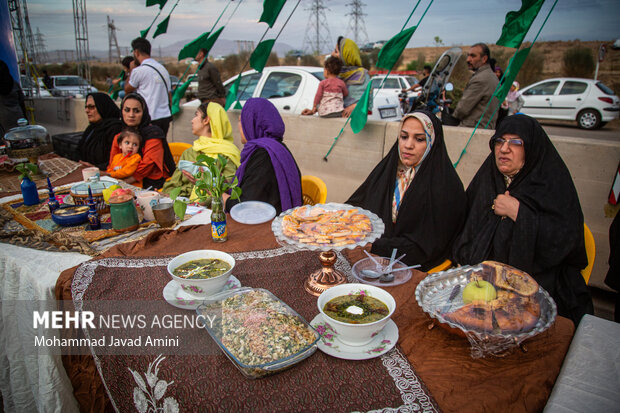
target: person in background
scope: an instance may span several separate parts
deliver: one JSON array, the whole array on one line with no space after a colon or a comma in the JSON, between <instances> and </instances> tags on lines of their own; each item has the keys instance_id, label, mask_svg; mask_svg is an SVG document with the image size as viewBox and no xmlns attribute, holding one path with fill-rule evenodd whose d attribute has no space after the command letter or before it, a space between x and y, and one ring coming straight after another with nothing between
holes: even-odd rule
<instances>
[{"instance_id":1,"label":"person in background","mask_svg":"<svg viewBox=\"0 0 620 413\"><path fill-rule=\"evenodd\" d=\"M350 39L342 37L338 38L336 46L331 56L338 58L343 62L343 66L339 75L340 79L344 81L348 90L348 94L343 101L344 109L342 113L342 117L349 117L355 106L364 93L368 84L371 80L367 70L362 65L361 56L358 47L354 41ZM368 107L372 107L371 101Z\"/></svg>"},{"instance_id":2,"label":"person in background","mask_svg":"<svg viewBox=\"0 0 620 413\"><path fill-rule=\"evenodd\" d=\"M169 147L161 128L151 123L148 107L143 97L136 93L130 93L125 96L121 104L122 122L124 127L132 127L137 129L143 141L140 151L142 158L134 174L124 179L126 183L133 184L141 181L145 188L151 187L158 189L162 187L166 179L175 171L176 167ZM110 158L121 152L119 144L114 141L110 154Z\"/></svg>"},{"instance_id":3,"label":"person in background","mask_svg":"<svg viewBox=\"0 0 620 413\"><path fill-rule=\"evenodd\" d=\"M388 258L395 247L398 251L396 255L407 254L402 260L408 265L422 264L421 270L426 271L444 261L450 254L452 242L459 232L466 216L466 199L463 185L451 162L446 149L441 122L428 111L414 111L402 119L396 141L386 156L373 170L368 177L346 202L372 211L382 219L385 225L385 232L372 246L372 252Z\"/></svg>"},{"instance_id":4,"label":"person in background","mask_svg":"<svg viewBox=\"0 0 620 413\"><path fill-rule=\"evenodd\" d=\"M24 102L24 96L18 82L13 79L8 66L3 60L0 60L0 138L3 138L5 133L11 129L18 126L17 121L21 118L26 118L26 112Z\"/></svg>"},{"instance_id":5,"label":"person in background","mask_svg":"<svg viewBox=\"0 0 620 413\"><path fill-rule=\"evenodd\" d=\"M501 106L507 110L507 116L513 115L519 112L524 103L524 101L519 90L520 84L516 81L514 81L509 91L505 100Z\"/></svg>"},{"instance_id":6,"label":"person in background","mask_svg":"<svg viewBox=\"0 0 620 413\"><path fill-rule=\"evenodd\" d=\"M43 70L43 82L47 90L50 91L53 87L53 81L51 77L49 75L47 71L48 70Z\"/></svg>"},{"instance_id":7,"label":"person in background","mask_svg":"<svg viewBox=\"0 0 620 413\"><path fill-rule=\"evenodd\" d=\"M452 116L460 120L459 126L471 127L475 127L479 119L487 106L489 100L493 99L493 94L498 84L498 80L489 64L490 54L488 46L483 43L478 43L470 47L467 57L467 64L470 70L474 71L463 92L463 96L458 103ZM491 117L494 111L492 103L487 110L480 124L483 129L489 121L489 128L494 129L496 124L496 116Z\"/></svg>"},{"instance_id":8,"label":"person in background","mask_svg":"<svg viewBox=\"0 0 620 413\"><path fill-rule=\"evenodd\" d=\"M413 85L408 88L402 89L402 92L414 91L416 89L420 87L424 87L429 77L432 70L431 66L429 65L425 65L423 69L423 76L417 83Z\"/></svg>"},{"instance_id":9,"label":"person in background","mask_svg":"<svg viewBox=\"0 0 620 413\"><path fill-rule=\"evenodd\" d=\"M319 116L327 118L341 117L344 108L343 104L344 98L348 96L348 92L346 84L338 77L342 67L342 60L331 56L324 61L324 75L325 79L320 82L318 89L315 95L313 109L304 109L301 115L312 115L318 112Z\"/></svg>"},{"instance_id":10,"label":"person in background","mask_svg":"<svg viewBox=\"0 0 620 413\"><path fill-rule=\"evenodd\" d=\"M112 99L106 93L96 92L87 95L85 103L85 111L89 124L83 133L78 145L79 159L82 164L90 166L95 166L101 170L105 170L110 160L110 153L115 137L122 129L122 123L120 119L121 113L119 109Z\"/></svg>"},{"instance_id":11,"label":"person in background","mask_svg":"<svg viewBox=\"0 0 620 413\"><path fill-rule=\"evenodd\" d=\"M273 205L277 213L302 205L301 174L293 156L283 142L283 137L285 130L285 125L276 107L269 100L262 98L252 98L247 100L242 109L239 124L241 140L244 145L241 155L241 163L235 174L242 192L240 199L231 199L227 193L223 197L226 212L230 212L231 208L238 203L251 200L262 201Z\"/></svg>"},{"instance_id":12,"label":"person in background","mask_svg":"<svg viewBox=\"0 0 620 413\"><path fill-rule=\"evenodd\" d=\"M232 127L226 112L222 106L215 102L208 102L200 105L197 109L191 125L193 135L198 136L192 147L187 149L182 154L178 162L185 161L195 162L198 155L204 154L212 158L222 155L228 159L222 175L226 177L234 175L240 163L240 152L233 142ZM177 168L171 178L162 188L163 193L170 193L174 188L181 187L180 196L189 197L191 201L196 200L197 196L193 189L196 179L189 171Z\"/></svg>"},{"instance_id":13,"label":"person in background","mask_svg":"<svg viewBox=\"0 0 620 413\"><path fill-rule=\"evenodd\" d=\"M133 176L142 158L139 152L142 142L141 137L135 128L127 128L118 135L117 142L122 152L115 155L110 162L106 171L107 174L112 177L118 179L124 179ZM142 186L142 182L135 182L135 186Z\"/></svg>"},{"instance_id":14,"label":"person in background","mask_svg":"<svg viewBox=\"0 0 620 413\"><path fill-rule=\"evenodd\" d=\"M125 97L125 92L124 88L127 80L130 77L131 71L135 67L135 59L131 56L126 56L121 60L121 64L123 68L123 71L120 76L112 80L112 84L114 88L120 87L121 90L119 91L118 96L121 100Z\"/></svg>"},{"instance_id":15,"label":"person in background","mask_svg":"<svg viewBox=\"0 0 620 413\"><path fill-rule=\"evenodd\" d=\"M538 121L525 115L519 114L504 119L489 142L491 152L472 180L466 192L468 212L463 231L455 241L453 252L453 262L462 265L474 265L486 260L494 260L513 266L530 274L553 298L557 305L558 314L571 319L577 325L585 313L593 313L592 299L580 271L588 265L584 237L584 220L577 193L570 172Z\"/></svg>"},{"instance_id":16,"label":"person in background","mask_svg":"<svg viewBox=\"0 0 620 413\"><path fill-rule=\"evenodd\" d=\"M208 51L202 47L197 54L196 59L202 67L200 69L197 73L198 83L198 87L197 96L201 103L207 103L213 101L223 106L225 105L226 97L226 92L221 80L219 71L215 65L208 61Z\"/></svg>"},{"instance_id":17,"label":"person in background","mask_svg":"<svg viewBox=\"0 0 620 413\"><path fill-rule=\"evenodd\" d=\"M144 98L148 106L148 110L152 117L152 124L160 127L166 137L172 117L170 109L171 99L171 90L170 77L168 71L159 63L150 57L151 51L151 45L149 41L143 38L137 38L132 41L133 55L138 66L132 69L130 79L125 85L125 92L128 93L136 91Z\"/></svg>"}]
</instances>

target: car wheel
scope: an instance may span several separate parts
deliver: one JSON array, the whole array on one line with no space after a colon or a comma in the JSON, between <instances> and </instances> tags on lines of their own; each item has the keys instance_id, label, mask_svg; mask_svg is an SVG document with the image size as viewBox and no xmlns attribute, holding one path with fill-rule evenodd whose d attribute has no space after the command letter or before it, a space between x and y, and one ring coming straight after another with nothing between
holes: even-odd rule
<instances>
[{"instance_id":1,"label":"car wheel","mask_svg":"<svg viewBox=\"0 0 620 413\"><path fill-rule=\"evenodd\" d=\"M580 128L591 130L599 128L601 123L601 117L597 110L590 109L581 111L578 115L577 120Z\"/></svg>"}]
</instances>

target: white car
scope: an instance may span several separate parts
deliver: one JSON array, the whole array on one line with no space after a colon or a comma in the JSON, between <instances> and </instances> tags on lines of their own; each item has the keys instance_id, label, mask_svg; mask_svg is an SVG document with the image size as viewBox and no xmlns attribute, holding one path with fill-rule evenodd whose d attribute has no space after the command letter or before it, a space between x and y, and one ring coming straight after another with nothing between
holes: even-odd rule
<instances>
[{"instance_id":1,"label":"white car","mask_svg":"<svg viewBox=\"0 0 620 413\"><path fill-rule=\"evenodd\" d=\"M46 89L44 84L42 78L38 78L38 87L35 87L35 83L31 78L21 74L21 86L23 90L24 94L27 98L36 97L46 98L52 96L50 92Z\"/></svg>"},{"instance_id":2,"label":"white car","mask_svg":"<svg viewBox=\"0 0 620 413\"><path fill-rule=\"evenodd\" d=\"M299 115L306 108L312 108L318 85L323 78L323 68L308 66L274 66L264 68L263 72L259 73L254 70L243 72L238 92L242 106L247 99L254 97L260 97L269 99L281 113L295 114ZM368 116L368 120L400 120L400 114L397 95L391 96L375 95L373 102L373 108ZM227 94L238 76L234 76L223 83Z\"/></svg>"},{"instance_id":3,"label":"white car","mask_svg":"<svg viewBox=\"0 0 620 413\"><path fill-rule=\"evenodd\" d=\"M65 75L61 76L51 76L53 83L52 95L57 96L67 96L84 97L85 94L99 92L96 88L88 84L86 80L78 76L72 75Z\"/></svg>"},{"instance_id":4,"label":"white car","mask_svg":"<svg viewBox=\"0 0 620 413\"><path fill-rule=\"evenodd\" d=\"M606 123L619 117L620 101L617 95L608 87L601 82L596 80L579 78L554 78L539 82L522 89L522 95L524 102L521 112L538 119L576 120L581 128L588 129L595 129L601 127Z\"/></svg>"}]
</instances>

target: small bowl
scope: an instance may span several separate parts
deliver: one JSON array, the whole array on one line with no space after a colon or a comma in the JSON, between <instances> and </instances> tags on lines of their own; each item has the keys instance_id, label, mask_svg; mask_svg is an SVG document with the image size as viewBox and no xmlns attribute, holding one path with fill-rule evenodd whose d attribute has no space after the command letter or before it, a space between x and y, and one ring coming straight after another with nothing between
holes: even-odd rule
<instances>
[{"instance_id":1,"label":"small bowl","mask_svg":"<svg viewBox=\"0 0 620 413\"><path fill-rule=\"evenodd\" d=\"M199 298L204 298L222 291L228 280L235 265L235 259L227 253L216 250L196 250L181 254L171 260L168 265L167 269L172 278L178 283L185 292L194 297ZM210 258L220 259L228 263L232 267L227 272L215 277L204 279L186 279L174 275L173 272L177 267L190 261L201 259L208 259Z\"/></svg>"},{"instance_id":2,"label":"small bowl","mask_svg":"<svg viewBox=\"0 0 620 413\"><path fill-rule=\"evenodd\" d=\"M355 346L362 346L368 344L384 327L390 319L396 308L396 303L391 294L380 288L366 284L351 283L338 285L325 290L318 298L317 302L318 308L324 319L338 334L337 339L346 345ZM386 304L389 310L389 314L383 319L371 323L363 324L351 324L336 320L324 313L323 309L327 302L339 296L359 294L362 290L365 295L378 299Z\"/></svg>"},{"instance_id":3,"label":"small bowl","mask_svg":"<svg viewBox=\"0 0 620 413\"><path fill-rule=\"evenodd\" d=\"M88 220L89 207L84 205L80 205L76 206L63 206L55 210L52 214L52 219L57 225L64 226L72 226L81 224Z\"/></svg>"}]
</instances>

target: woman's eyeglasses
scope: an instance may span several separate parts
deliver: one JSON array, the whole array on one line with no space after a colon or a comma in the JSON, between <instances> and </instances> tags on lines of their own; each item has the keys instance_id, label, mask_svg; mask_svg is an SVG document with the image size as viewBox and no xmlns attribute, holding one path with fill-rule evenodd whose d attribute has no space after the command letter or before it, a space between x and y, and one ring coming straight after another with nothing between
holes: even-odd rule
<instances>
[{"instance_id":1,"label":"woman's eyeglasses","mask_svg":"<svg viewBox=\"0 0 620 413\"><path fill-rule=\"evenodd\" d=\"M85 105L85 109L88 110L92 110L96 109L96 106L94 105Z\"/></svg>"},{"instance_id":2,"label":"woman's eyeglasses","mask_svg":"<svg viewBox=\"0 0 620 413\"><path fill-rule=\"evenodd\" d=\"M524 143L522 139L505 139L501 137L498 137L494 139L494 143L495 147L499 147L503 146L506 142L511 146L517 147L521 147L525 144Z\"/></svg>"}]
</instances>

